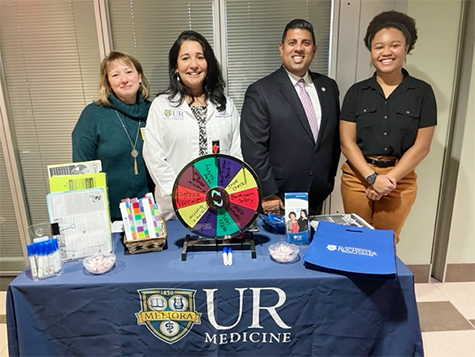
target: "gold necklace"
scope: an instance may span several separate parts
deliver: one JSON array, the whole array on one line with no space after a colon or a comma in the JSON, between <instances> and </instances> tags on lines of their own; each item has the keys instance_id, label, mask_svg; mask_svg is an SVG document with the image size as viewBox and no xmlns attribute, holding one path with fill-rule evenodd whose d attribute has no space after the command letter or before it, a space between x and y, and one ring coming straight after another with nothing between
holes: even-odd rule
<instances>
[{"instance_id":1,"label":"gold necklace","mask_svg":"<svg viewBox=\"0 0 475 357\"><path fill-rule=\"evenodd\" d=\"M134 171L135 175L138 175L137 156L138 158L139 153L136 149L136 147L138 140L140 129L141 120L139 120L138 125L136 136L134 144L122 120L119 115L119 114L116 109L115 112L125 132L126 133L132 147L131 155L134 159Z\"/></svg>"}]
</instances>

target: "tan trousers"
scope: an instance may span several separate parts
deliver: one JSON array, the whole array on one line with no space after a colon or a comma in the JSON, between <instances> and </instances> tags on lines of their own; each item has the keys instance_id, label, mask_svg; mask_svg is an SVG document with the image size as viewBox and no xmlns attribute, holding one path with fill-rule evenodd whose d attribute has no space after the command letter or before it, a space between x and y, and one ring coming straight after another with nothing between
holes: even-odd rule
<instances>
[{"instance_id":1,"label":"tan trousers","mask_svg":"<svg viewBox=\"0 0 475 357\"><path fill-rule=\"evenodd\" d=\"M394 231L395 235L395 243L399 243L399 236L405 221L415 200L417 192L417 174L413 171L399 181L395 190L384 196L378 201L374 201L367 198L365 192L368 185L363 177L353 171L349 164L345 162L342 167L341 190L345 213L355 213L377 229L389 229ZM387 174L393 167L383 168L372 166L375 172L379 174Z\"/></svg>"}]
</instances>

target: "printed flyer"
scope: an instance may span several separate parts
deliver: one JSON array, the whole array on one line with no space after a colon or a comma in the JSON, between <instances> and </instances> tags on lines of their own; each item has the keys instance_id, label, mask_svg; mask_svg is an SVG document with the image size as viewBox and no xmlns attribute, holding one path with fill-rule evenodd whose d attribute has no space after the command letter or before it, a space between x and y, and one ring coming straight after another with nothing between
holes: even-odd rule
<instances>
[{"instance_id":1,"label":"printed flyer","mask_svg":"<svg viewBox=\"0 0 475 357\"><path fill-rule=\"evenodd\" d=\"M308 193L304 192L295 192L293 193L285 193L285 213L286 235L287 241L291 243L309 243L309 230L308 207Z\"/></svg>"}]
</instances>

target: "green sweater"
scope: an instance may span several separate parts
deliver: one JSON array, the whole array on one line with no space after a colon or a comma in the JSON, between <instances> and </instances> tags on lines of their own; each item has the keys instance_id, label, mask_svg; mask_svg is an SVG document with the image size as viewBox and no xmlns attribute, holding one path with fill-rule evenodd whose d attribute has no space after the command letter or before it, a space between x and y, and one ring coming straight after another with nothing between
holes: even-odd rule
<instances>
[{"instance_id":1,"label":"green sweater","mask_svg":"<svg viewBox=\"0 0 475 357\"><path fill-rule=\"evenodd\" d=\"M109 99L112 103L111 107L102 106L95 103L89 104L82 112L72 134L73 158L74 162L100 159L102 163L102 170L106 172L111 216L113 220L121 219L119 204L122 198L141 197L148 192L154 192L154 185L146 169L142 154L143 142L142 132L139 132L136 148L139 154L137 158L138 176L134 172L134 160L131 155L132 145L116 113L117 111L134 144L140 119L140 127L145 127L147 115L151 104L139 94L137 104L133 105L125 104L112 94Z\"/></svg>"}]
</instances>

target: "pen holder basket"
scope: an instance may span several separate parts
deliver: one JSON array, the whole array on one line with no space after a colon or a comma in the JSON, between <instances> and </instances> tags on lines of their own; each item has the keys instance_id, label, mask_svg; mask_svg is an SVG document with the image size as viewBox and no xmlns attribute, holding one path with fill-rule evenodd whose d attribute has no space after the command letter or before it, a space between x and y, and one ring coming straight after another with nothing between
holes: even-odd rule
<instances>
[{"instance_id":1,"label":"pen holder basket","mask_svg":"<svg viewBox=\"0 0 475 357\"><path fill-rule=\"evenodd\" d=\"M125 234L123 239L124 244L127 248L131 254L141 253L153 251L160 251L164 250L166 246L167 236L167 231L166 227L165 222L161 217L159 223L160 225L159 236L155 238L149 238L133 240L127 240Z\"/></svg>"}]
</instances>

